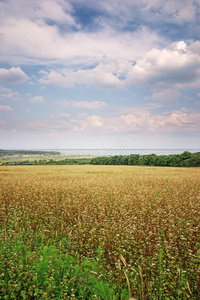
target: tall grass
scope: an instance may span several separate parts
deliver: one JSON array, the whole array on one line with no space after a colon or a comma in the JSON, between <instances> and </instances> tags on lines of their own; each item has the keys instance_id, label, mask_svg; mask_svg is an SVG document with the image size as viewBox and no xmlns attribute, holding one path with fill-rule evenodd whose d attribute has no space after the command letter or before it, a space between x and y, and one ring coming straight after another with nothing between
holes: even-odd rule
<instances>
[{"instance_id":1,"label":"tall grass","mask_svg":"<svg viewBox=\"0 0 200 300\"><path fill-rule=\"evenodd\" d=\"M200 293L200 221L200 169L146 167L98 166L15 166L15 167L0 167L0 216L1 220L0 243L0 299L127 299L133 297L137 299L200 299Z\"/></svg>"}]
</instances>

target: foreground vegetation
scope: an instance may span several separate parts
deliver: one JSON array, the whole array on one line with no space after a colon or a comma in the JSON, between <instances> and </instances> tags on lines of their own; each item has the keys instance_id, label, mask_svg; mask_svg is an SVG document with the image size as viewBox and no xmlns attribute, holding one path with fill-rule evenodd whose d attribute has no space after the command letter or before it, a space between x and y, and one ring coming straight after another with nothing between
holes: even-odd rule
<instances>
[{"instance_id":1,"label":"foreground vegetation","mask_svg":"<svg viewBox=\"0 0 200 300\"><path fill-rule=\"evenodd\" d=\"M0 171L0 215L1 219L0 244L0 299L127 299L132 296L138 299L200 299L200 246L199 242L200 234L200 168L175 168L116 166L89 166L1 166Z\"/></svg>"}]
</instances>

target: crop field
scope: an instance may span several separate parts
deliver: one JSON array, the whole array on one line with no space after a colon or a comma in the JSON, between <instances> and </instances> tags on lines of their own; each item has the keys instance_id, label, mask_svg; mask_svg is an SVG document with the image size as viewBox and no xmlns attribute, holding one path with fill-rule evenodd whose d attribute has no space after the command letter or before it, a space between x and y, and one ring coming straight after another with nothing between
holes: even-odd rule
<instances>
[{"instance_id":1,"label":"crop field","mask_svg":"<svg viewBox=\"0 0 200 300\"><path fill-rule=\"evenodd\" d=\"M200 299L200 168L182 168L123 166L98 166L86 165L84 166L0 166L0 299L124 299Z\"/></svg>"}]
</instances>

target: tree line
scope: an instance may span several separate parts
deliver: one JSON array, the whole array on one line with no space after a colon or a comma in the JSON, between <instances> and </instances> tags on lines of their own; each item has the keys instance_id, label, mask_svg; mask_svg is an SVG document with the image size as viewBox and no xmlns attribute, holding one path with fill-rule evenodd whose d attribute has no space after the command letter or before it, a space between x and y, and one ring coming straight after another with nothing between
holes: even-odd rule
<instances>
[{"instance_id":1,"label":"tree line","mask_svg":"<svg viewBox=\"0 0 200 300\"><path fill-rule=\"evenodd\" d=\"M118 155L106 157L100 157L92 158L91 160L91 164L96 165L124 165L155 166L159 166L182 167L196 167L200 166L200 152L192 153L188 152L190 151L186 151L181 154L163 155L158 155L154 154L144 155L135 154L127 155Z\"/></svg>"},{"instance_id":2,"label":"tree line","mask_svg":"<svg viewBox=\"0 0 200 300\"><path fill-rule=\"evenodd\" d=\"M0 149L0 156L6 156L23 155L60 155L61 153L57 151L51 151L35 150L6 150Z\"/></svg>"},{"instance_id":3,"label":"tree line","mask_svg":"<svg viewBox=\"0 0 200 300\"><path fill-rule=\"evenodd\" d=\"M157 166L180 167L200 167L200 152L192 153L186 151L181 154L163 155L150 154L148 155L133 154L129 155L102 156L99 156L91 159L91 158L64 159L56 160L52 159L48 160L44 159L36 160L12 161L3 162L2 165L83 165L87 164L96 165L127 165L150 166Z\"/></svg>"},{"instance_id":4,"label":"tree line","mask_svg":"<svg viewBox=\"0 0 200 300\"><path fill-rule=\"evenodd\" d=\"M44 159L34 160L27 160L29 159L22 161L11 161L3 162L2 165L77 165L90 164L91 160L92 159L83 159L79 158L81 159L73 159L55 160L52 159L48 160Z\"/></svg>"}]
</instances>

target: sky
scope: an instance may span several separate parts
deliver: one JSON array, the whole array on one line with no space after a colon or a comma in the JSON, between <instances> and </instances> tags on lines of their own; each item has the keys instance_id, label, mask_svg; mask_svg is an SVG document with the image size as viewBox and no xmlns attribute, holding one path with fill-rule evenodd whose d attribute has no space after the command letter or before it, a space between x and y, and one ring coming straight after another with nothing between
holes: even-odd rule
<instances>
[{"instance_id":1,"label":"sky","mask_svg":"<svg viewBox=\"0 0 200 300\"><path fill-rule=\"evenodd\" d=\"M0 0L0 149L200 149L200 0L55 0Z\"/></svg>"}]
</instances>

